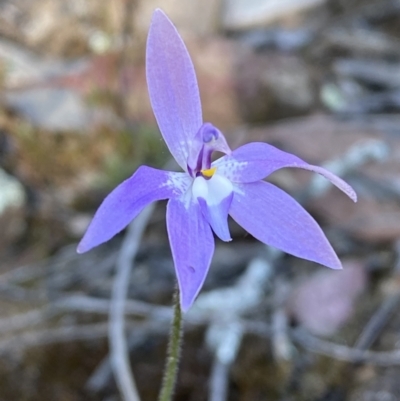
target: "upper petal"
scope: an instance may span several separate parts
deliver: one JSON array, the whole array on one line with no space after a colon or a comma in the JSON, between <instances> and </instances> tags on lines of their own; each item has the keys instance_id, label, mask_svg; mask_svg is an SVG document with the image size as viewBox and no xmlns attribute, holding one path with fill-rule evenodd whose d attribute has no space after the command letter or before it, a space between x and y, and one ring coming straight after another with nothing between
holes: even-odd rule
<instances>
[{"instance_id":1,"label":"upper petal","mask_svg":"<svg viewBox=\"0 0 400 401\"><path fill-rule=\"evenodd\" d=\"M184 173L178 173L159 170L145 166L141 166L133 175L118 186L106 197L98 209L85 234L78 246L77 251L83 253L100 244L106 242L126 227L142 210L146 205L154 201L179 196L186 191L192 180Z\"/></svg>"},{"instance_id":2,"label":"upper petal","mask_svg":"<svg viewBox=\"0 0 400 401\"><path fill-rule=\"evenodd\" d=\"M257 239L292 255L316 262L335 269L341 269L341 264L335 252L317 223L303 207L293 198L272 184L262 181L237 185L229 213L233 219Z\"/></svg>"},{"instance_id":3,"label":"upper petal","mask_svg":"<svg viewBox=\"0 0 400 401\"><path fill-rule=\"evenodd\" d=\"M350 185L336 175L321 167L311 165L292 154L280 150L268 144L260 142L253 142L245 145L233 151L231 155L224 156L213 163L212 165L218 168L218 173L223 175L233 182L244 183L254 182L264 178L275 171L285 167L300 168L312 171L320 174L329 180L353 200L357 201L357 195Z\"/></svg>"},{"instance_id":4,"label":"upper petal","mask_svg":"<svg viewBox=\"0 0 400 401\"><path fill-rule=\"evenodd\" d=\"M147 41L146 60L146 68L147 82L152 106L159 128L170 151L180 166L185 170L191 140L199 129L202 123L202 113L198 85L193 65L185 45L175 27L165 14L159 9L154 12Z\"/></svg>"},{"instance_id":5,"label":"upper petal","mask_svg":"<svg viewBox=\"0 0 400 401\"><path fill-rule=\"evenodd\" d=\"M203 217L198 203L195 202L183 203L180 199L174 198L168 202L167 209L167 224L168 234L180 290L180 297L182 310L187 311L193 303L205 280L211 261L214 251L214 239L210 226Z\"/></svg>"}]
</instances>

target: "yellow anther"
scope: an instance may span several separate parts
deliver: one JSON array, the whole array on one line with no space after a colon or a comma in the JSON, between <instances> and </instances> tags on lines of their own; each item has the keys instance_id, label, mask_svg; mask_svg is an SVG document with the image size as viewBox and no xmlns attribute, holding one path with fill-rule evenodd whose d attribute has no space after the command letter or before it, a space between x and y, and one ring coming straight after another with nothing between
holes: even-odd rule
<instances>
[{"instance_id":1,"label":"yellow anther","mask_svg":"<svg viewBox=\"0 0 400 401\"><path fill-rule=\"evenodd\" d=\"M201 174L205 177L210 178L214 175L217 169L218 168L214 167L213 168L202 170L201 169Z\"/></svg>"}]
</instances>

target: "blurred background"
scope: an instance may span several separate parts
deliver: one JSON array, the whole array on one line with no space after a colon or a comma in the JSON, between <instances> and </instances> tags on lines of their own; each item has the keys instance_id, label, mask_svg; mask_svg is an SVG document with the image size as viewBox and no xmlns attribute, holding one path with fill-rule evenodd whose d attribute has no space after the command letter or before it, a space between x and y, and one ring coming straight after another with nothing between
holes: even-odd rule
<instances>
[{"instance_id":1,"label":"blurred background","mask_svg":"<svg viewBox=\"0 0 400 401\"><path fill-rule=\"evenodd\" d=\"M150 105L145 80L145 42L152 11L160 6L176 24L187 45L197 71L205 119L223 130L232 149L251 141L265 141L338 174L354 187L360 199L356 205L331 185L309 173L288 169L275 173L268 179L294 196L318 220L345 265L341 273L268 249L231 222L233 244L218 243L210 272L196 306L186 315L185 343L175 400L245 401L272 400L287 401L400 400L400 107L400 0L109 0L0 0L0 401L60 400L65 401L119 401L120 397L110 367L107 337L109 299L125 233L87 254L77 256L75 249L98 205L110 190L142 164L161 168L171 158L158 131ZM154 400L162 377L175 276L165 228L165 203L160 202L150 215L131 274L127 312L127 336L133 370L142 401Z\"/></svg>"}]
</instances>

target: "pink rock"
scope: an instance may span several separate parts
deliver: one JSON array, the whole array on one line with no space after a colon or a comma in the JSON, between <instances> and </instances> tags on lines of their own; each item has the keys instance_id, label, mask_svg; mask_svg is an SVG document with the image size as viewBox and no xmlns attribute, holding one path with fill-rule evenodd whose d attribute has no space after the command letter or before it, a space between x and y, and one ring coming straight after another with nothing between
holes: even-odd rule
<instances>
[{"instance_id":1,"label":"pink rock","mask_svg":"<svg viewBox=\"0 0 400 401\"><path fill-rule=\"evenodd\" d=\"M335 271L326 269L318 271L297 287L288 301L287 307L290 314L302 325L314 334L326 336L334 334L352 316L356 299L366 289L367 279L366 272L362 264L357 261L351 261L344 263L343 270Z\"/></svg>"}]
</instances>

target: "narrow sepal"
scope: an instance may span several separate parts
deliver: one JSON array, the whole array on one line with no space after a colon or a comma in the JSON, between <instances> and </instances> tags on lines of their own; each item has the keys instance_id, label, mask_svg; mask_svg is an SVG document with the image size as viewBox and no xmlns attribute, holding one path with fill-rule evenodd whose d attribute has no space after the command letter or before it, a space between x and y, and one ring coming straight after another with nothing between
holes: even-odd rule
<instances>
[{"instance_id":1,"label":"narrow sepal","mask_svg":"<svg viewBox=\"0 0 400 401\"><path fill-rule=\"evenodd\" d=\"M180 166L185 170L191 142L202 124L202 113L198 86L194 68L186 47L175 27L165 14L159 9L154 12L147 41L146 60L146 69L147 81L151 103L159 128L170 151Z\"/></svg>"},{"instance_id":2,"label":"narrow sepal","mask_svg":"<svg viewBox=\"0 0 400 401\"><path fill-rule=\"evenodd\" d=\"M141 166L133 175L118 186L106 197L98 209L77 249L78 253L83 253L109 240L126 227L143 209L148 204L154 201L179 196L186 190L190 183L186 174L159 170L145 166Z\"/></svg>"},{"instance_id":3,"label":"narrow sepal","mask_svg":"<svg viewBox=\"0 0 400 401\"><path fill-rule=\"evenodd\" d=\"M214 239L210 226L203 217L198 202L185 203L179 199L174 198L169 201L167 207L167 227L170 244L180 291L181 308L185 312L191 307L206 278L214 251Z\"/></svg>"},{"instance_id":4,"label":"narrow sepal","mask_svg":"<svg viewBox=\"0 0 400 401\"><path fill-rule=\"evenodd\" d=\"M257 181L266 177L275 171L282 168L300 168L315 172L325 177L352 199L353 201L357 201L357 196L352 187L339 177L323 168L309 164L292 154L288 153L268 144L259 142L253 142L242 146L232 152L232 154L223 157L214 162L212 165L218 168L218 172L234 182L241 183L248 183Z\"/></svg>"},{"instance_id":5,"label":"narrow sepal","mask_svg":"<svg viewBox=\"0 0 400 401\"><path fill-rule=\"evenodd\" d=\"M319 263L334 269L342 269L340 261L325 235L317 223L311 216L297 201L280 189L269 183L262 181L237 185L230 209L230 214L234 220L258 240L295 256Z\"/></svg>"}]
</instances>

